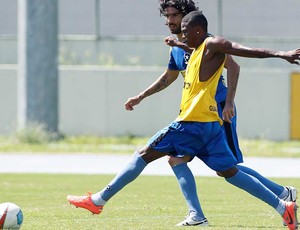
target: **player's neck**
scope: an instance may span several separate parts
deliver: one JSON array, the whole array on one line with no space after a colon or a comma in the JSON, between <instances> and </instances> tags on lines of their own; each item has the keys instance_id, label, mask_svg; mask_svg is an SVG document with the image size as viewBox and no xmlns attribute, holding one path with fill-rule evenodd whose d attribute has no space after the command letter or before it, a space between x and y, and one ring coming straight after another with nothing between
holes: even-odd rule
<instances>
[{"instance_id":1,"label":"player's neck","mask_svg":"<svg viewBox=\"0 0 300 230\"><path fill-rule=\"evenodd\" d=\"M198 39L199 42L198 43L196 46L196 47L193 48L198 49L200 45L204 42L207 37L211 37L207 34L205 35L201 38Z\"/></svg>"}]
</instances>

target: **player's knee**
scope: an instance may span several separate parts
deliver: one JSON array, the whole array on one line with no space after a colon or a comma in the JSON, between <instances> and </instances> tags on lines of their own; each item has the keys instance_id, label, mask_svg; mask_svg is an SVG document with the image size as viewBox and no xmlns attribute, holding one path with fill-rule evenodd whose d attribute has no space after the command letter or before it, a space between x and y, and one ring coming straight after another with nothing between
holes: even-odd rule
<instances>
[{"instance_id":1,"label":"player's knee","mask_svg":"<svg viewBox=\"0 0 300 230\"><path fill-rule=\"evenodd\" d=\"M238 172L238 168L236 167L234 167L227 170L221 171L217 171L216 174L221 177L228 178L233 177Z\"/></svg>"},{"instance_id":2,"label":"player's knee","mask_svg":"<svg viewBox=\"0 0 300 230\"><path fill-rule=\"evenodd\" d=\"M141 149L142 150L137 151L140 155L141 157L147 164L160 158L168 154L166 153L157 151L153 149L148 146L146 146Z\"/></svg>"},{"instance_id":3,"label":"player's knee","mask_svg":"<svg viewBox=\"0 0 300 230\"><path fill-rule=\"evenodd\" d=\"M177 164L178 160L178 158L170 156L168 156L168 162L171 167L173 167Z\"/></svg>"},{"instance_id":4,"label":"player's knee","mask_svg":"<svg viewBox=\"0 0 300 230\"><path fill-rule=\"evenodd\" d=\"M224 177L222 173L220 172L216 172L217 175L221 177Z\"/></svg>"},{"instance_id":5,"label":"player's knee","mask_svg":"<svg viewBox=\"0 0 300 230\"><path fill-rule=\"evenodd\" d=\"M168 156L168 162L171 167L173 167L180 164L188 162L190 159L190 157L186 156L182 157L178 158L180 157L176 157Z\"/></svg>"}]
</instances>

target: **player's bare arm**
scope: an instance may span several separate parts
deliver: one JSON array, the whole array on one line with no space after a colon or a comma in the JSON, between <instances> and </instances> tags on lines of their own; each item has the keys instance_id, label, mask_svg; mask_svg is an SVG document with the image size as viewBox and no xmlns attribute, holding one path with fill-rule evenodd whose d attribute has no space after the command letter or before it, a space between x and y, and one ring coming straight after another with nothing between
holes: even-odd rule
<instances>
[{"instance_id":1,"label":"player's bare arm","mask_svg":"<svg viewBox=\"0 0 300 230\"><path fill-rule=\"evenodd\" d=\"M251 58L280 58L285 60L292 64L295 64L300 65L300 48L294 50L286 51L277 51L268 49L258 48L251 48L247 47L235 42L232 42L221 37L214 37L216 38L209 39L209 41L207 44L207 54L212 55L216 54L217 53L230 54L236 56L246 57Z\"/></svg>"},{"instance_id":2,"label":"player's bare arm","mask_svg":"<svg viewBox=\"0 0 300 230\"><path fill-rule=\"evenodd\" d=\"M227 84L228 88L225 106L222 112L222 119L227 122L231 123L231 118L235 117L234 104L234 100L236 92L239 75L240 69L240 67L232 57L231 55L228 55L225 62L225 65L224 65L227 70Z\"/></svg>"},{"instance_id":3,"label":"player's bare arm","mask_svg":"<svg viewBox=\"0 0 300 230\"><path fill-rule=\"evenodd\" d=\"M166 88L176 80L179 74L179 71L178 71L167 69L157 80L146 89L139 94L133 97L129 98L125 104L125 109L131 111L132 111L134 106L139 104L143 99L156 93Z\"/></svg>"}]
</instances>

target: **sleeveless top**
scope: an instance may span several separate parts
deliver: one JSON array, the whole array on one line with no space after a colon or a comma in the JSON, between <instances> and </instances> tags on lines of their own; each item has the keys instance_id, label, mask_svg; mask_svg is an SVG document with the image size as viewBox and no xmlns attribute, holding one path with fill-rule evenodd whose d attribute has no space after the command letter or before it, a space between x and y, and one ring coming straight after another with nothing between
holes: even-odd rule
<instances>
[{"instance_id":1,"label":"sleeveless top","mask_svg":"<svg viewBox=\"0 0 300 230\"><path fill-rule=\"evenodd\" d=\"M175 121L183 121L206 122L211 122L218 121L222 125L223 121L218 114L217 103L215 99L218 83L224 67L225 59L219 67L215 73L206 81L202 82L200 80L200 67L205 47L206 40L195 50L194 50L190 58L187 68L183 86L182 97L180 108L180 112Z\"/></svg>"},{"instance_id":2,"label":"sleeveless top","mask_svg":"<svg viewBox=\"0 0 300 230\"><path fill-rule=\"evenodd\" d=\"M190 54L182 49L178 47L172 47L170 51L169 61L168 65L168 69L173 70L179 71L183 77L184 79L186 69L190 56ZM222 76L221 76L218 84L217 91L215 99L216 99L217 103L219 103L226 100L227 93L227 89L224 77Z\"/></svg>"}]
</instances>

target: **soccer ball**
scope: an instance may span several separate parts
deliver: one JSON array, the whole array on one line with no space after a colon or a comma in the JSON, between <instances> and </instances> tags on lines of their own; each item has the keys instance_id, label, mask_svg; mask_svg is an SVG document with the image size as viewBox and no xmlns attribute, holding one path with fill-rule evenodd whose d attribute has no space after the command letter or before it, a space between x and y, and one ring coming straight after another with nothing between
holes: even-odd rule
<instances>
[{"instance_id":1,"label":"soccer ball","mask_svg":"<svg viewBox=\"0 0 300 230\"><path fill-rule=\"evenodd\" d=\"M20 208L20 207L13 203L7 202L5 203L1 203L0 206L0 229L18 229L21 227L23 220L23 214Z\"/></svg>"}]
</instances>

